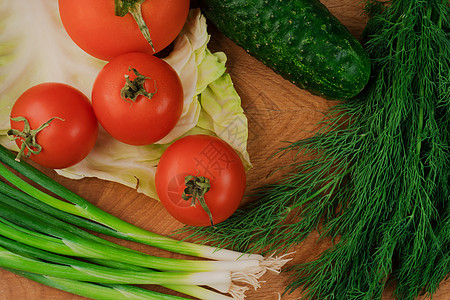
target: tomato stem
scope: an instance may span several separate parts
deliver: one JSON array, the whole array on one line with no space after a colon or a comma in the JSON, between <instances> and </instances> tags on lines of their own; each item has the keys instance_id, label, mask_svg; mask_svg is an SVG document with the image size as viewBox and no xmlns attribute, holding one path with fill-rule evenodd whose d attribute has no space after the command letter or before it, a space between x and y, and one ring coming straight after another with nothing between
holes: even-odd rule
<instances>
[{"instance_id":1,"label":"tomato stem","mask_svg":"<svg viewBox=\"0 0 450 300\"><path fill-rule=\"evenodd\" d=\"M143 18L141 7L142 3L146 0L115 0L115 15L122 17L129 13L132 15L140 30L144 37L152 48L153 52L156 52L151 38L149 29Z\"/></svg>"},{"instance_id":2,"label":"tomato stem","mask_svg":"<svg viewBox=\"0 0 450 300\"><path fill-rule=\"evenodd\" d=\"M23 131L15 129L11 129L7 131L7 135L10 140L22 139L22 143L19 151L15 159L16 161L20 161L22 156L28 157L32 154L39 154L42 150L42 146L37 143L36 139L36 135L45 128L49 126L54 119L64 120L58 117L53 117L44 123L36 129L31 129L29 122L25 117L16 117L10 119L13 121L20 122L24 122L24 127ZM25 150L29 150L26 153Z\"/></svg>"},{"instance_id":3,"label":"tomato stem","mask_svg":"<svg viewBox=\"0 0 450 300\"><path fill-rule=\"evenodd\" d=\"M208 215L210 220L211 226L214 226L211 212L205 201L204 196L209 190L211 186L210 185L210 181L208 178L201 176L195 176L189 175L185 177L185 183L186 187L183 192L182 199L187 201L191 198L191 206L195 206L198 202Z\"/></svg>"},{"instance_id":4,"label":"tomato stem","mask_svg":"<svg viewBox=\"0 0 450 300\"><path fill-rule=\"evenodd\" d=\"M149 77L147 77L141 74L135 69L130 66L128 71L133 71L136 77L132 82L129 78L130 76L126 73L125 78L126 82L124 86L121 90L121 95L122 99L130 103L135 102L138 96L142 95L150 99L156 94L156 81L154 81L155 88L155 92L151 93L147 92L145 88L145 83L146 79L152 79ZM128 101L128 99L132 101Z\"/></svg>"}]
</instances>

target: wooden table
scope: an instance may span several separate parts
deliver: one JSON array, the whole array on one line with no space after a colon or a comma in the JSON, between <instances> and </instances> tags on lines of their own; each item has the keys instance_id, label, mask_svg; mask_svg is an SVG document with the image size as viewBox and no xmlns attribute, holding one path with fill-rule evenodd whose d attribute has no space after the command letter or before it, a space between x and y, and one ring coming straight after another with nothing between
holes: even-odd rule
<instances>
[{"instance_id":1,"label":"wooden table","mask_svg":"<svg viewBox=\"0 0 450 300\"><path fill-rule=\"evenodd\" d=\"M248 191L268 181L267 174L281 163L291 161L291 157L287 156L281 159L269 160L270 156L284 144L280 141L295 141L309 136L317 129L316 124L326 110L336 103L314 96L284 80L217 31L214 27L210 25L209 30L212 36L209 48L213 51L224 51L228 57L227 66L236 88L242 99L242 104L249 122L249 132L248 149L254 168L248 172ZM181 227L182 224L174 220L165 210L160 203L138 193L133 189L114 183L91 178L76 181L58 176L51 169L43 171L101 208L127 221L154 232L166 235ZM52 300L56 299L75 300L84 298L54 289L17 276L0 269L0 300ZM359 36L368 19L362 14L362 6L359 0L322 0L332 13L342 21L355 36ZM247 299L256 300L262 299L267 300L278 299L278 294L282 292L288 281L288 275L283 273L278 275L268 273L261 279L265 281L259 290L247 292ZM315 256L330 246L330 241L316 242L317 234L313 232L305 242L294 248L293 263L299 263L314 259ZM450 299L450 281L443 283L433 299L438 300ZM128 242L119 241L122 244L143 251L152 251L158 255L172 256L171 254ZM390 287L383 298L389 300L392 296L392 287ZM300 294L296 293L282 298L289 300L298 298ZM153 289L163 291L162 287Z\"/></svg>"}]
</instances>

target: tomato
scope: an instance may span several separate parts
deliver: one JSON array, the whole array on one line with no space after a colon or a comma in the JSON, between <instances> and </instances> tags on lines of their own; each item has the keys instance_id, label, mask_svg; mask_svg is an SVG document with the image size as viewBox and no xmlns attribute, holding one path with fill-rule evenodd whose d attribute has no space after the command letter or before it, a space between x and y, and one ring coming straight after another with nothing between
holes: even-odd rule
<instances>
[{"instance_id":1,"label":"tomato","mask_svg":"<svg viewBox=\"0 0 450 300\"><path fill-rule=\"evenodd\" d=\"M174 69L162 59L148 54L135 52L122 55L112 60L99 72L93 86L92 97L93 108L99 122L110 135L118 140L131 145L145 145L154 143L166 136L176 125L181 115L183 108L183 90L180 78ZM137 71L139 75L146 77L143 81L143 87L147 93L155 93L149 96L139 95L134 102L130 99L122 97L121 91L126 85L125 75L129 76L129 81L134 81L137 77L133 70Z\"/></svg>"},{"instance_id":2,"label":"tomato","mask_svg":"<svg viewBox=\"0 0 450 300\"><path fill-rule=\"evenodd\" d=\"M36 154L30 153L26 149L25 154L30 155L30 159L45 167L57 169L65 168L73 165L85 158L94 146L98 135L98 123L89 100L83 93L71 86L60 83L43 83L32 87L24 92L14 103L11 113L11 129L22 131L25 125L25 121L14 121L18 116L26 119L32 130L36 130L42 125L49 121L48 126L39 131L36 135L36 143L42 147L41 153ZM16 142L19 148L23 145L23 138L16 138ZM32 147L34 151L38 147Z\"/></svg>"},{"instance_id":3,"label":"tomato","mask_svg":"<svg viewBox=\"0 0 450 300\"><path fill-rule=\"evenodd\" d=\"M233 214L239 206L244 195L246 184L246 176L244 167L240 158L231 146L217 137L206 135L189 135L178 140L169 146L163 154L158 164L155 176L156 190L162 204L173 217L185 224L193 226L207 226L212 224L208 214L199 203L191 206L192 199L183 200L183 192L186 187L185 180L187 176L203 177L209 179L210 189L204 194L204 200L212 215L212 221L215 225L225 220Z\"/></svg>"},{"instance_id":4,"label":"tomato","mask_svg":"<svg viewBox=\"0 0 450 300\"><path fill-rule=\"evenodd\" d=\"M141 9L143 18L149 29L151 39L155 48L155 52L153 50L139 29L137 24L130 13L122 17L115 15L115 0L59 0L59 9L62 22L66 31L75 43L86 52L93 56L103 60L110 60L114 57L125 53L138 51L152 54L165 48L175 39L180 32L187 18L190 2L189 0L147 0L142 3Z\"/></svg>"}]
</instances>

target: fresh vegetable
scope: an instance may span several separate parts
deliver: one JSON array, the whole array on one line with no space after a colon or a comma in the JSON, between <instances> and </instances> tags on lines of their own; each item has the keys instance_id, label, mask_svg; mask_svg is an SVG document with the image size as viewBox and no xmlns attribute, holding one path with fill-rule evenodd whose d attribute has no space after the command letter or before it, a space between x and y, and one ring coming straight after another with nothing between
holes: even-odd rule
<instances>
[{"instance_id":1,"label":"fresh vegetable","mask_svg":"<svg viewBox=\"0 0 450 300\"><path fill-rule=\"evenodd\" d=\"M103 284L129 284L149 283L160 284L186 294L198 296L202 299L226 299L215 292L197 287L195 285L207 285L223 293L230 293L236 299L242 299L245 289L235 283L248 283L256 286L258 278L269 268L275 270L283 265L287 260L274 257L264 258L259 255L247 255L243 253L183 242L149 232L106 213L65 188L23 161L16 162L13 154L3 147L0 147L0 175L11 184L0 183L0 266L17 270L25 274L32 273L50 276L47 281L35 274L38 281L56 285L60 279L65 284L64 289L70 288L70 292L83 293L77 289L86 285L79 281ZM84 228L123 239L139 242L182 254L208 258L214 260L193 260L156 257L121 246L84 230ZM6 166L11 167L39 186L65 199L60 200L23 180ZM142 299L154 299L144 293ZM130 287L133 292L140 293L138 289L134 290ZM88 289L95 291L95 286Z\"/></svg>"},{"instance_id":2,"label":"fresh vegetable","mask_svg":"<svg viewBox=\"0 0 450 300\"><path fill-rule=\"evenodd\" d=\"M450 251L450 100L450 6L447 0L418 1L412 0L393 0L386 7L377 1L366 1L366 7L374 13L365 30L366 48L373 62L373 75L363 95L333 108L323 123L322 129L311 138L292 143L279 152L293 154L298 160L286 167L289 171L281 181L261 188L254 202L214 228L197 228L197 235L205 235L202 240L218 246L228 244L230 240L240 251L283 251L305 240L312 231L319 230L321 239L332 238L336 243L314 260L291 268L293 278L287 290L291 292L299 288L306 299L380 299L387 285L395 286L394 296L399 299L414 299L420 295L431 296L449 275Z\"/></svg>"},{"instance_id":3,"label":"fresh vegetable","mask_svg":"<svg viewBox=\"0 0 450 300\"><path fill-rule=\"evenodd\" d=\"M189 135L178 140L166 149L159 162L155 176L156 188L160 200L170 214L182 223L194 226L205 226L212 225L222 222L234 213L240 204L244 194L246 185L246 177L245 170L240 158L230 146L219 138L208 135Z\"/></svg>"},{"instance_id":4,"label":"fresh vegetable","mask_svg":"<svg viewBox=\"0 0 450 300\"><path fill-rule=\"evenodd\" d=\"M187 133L205 133L219 136L235 149L243 159L246 169L250 168L251 164L247 149L248 130L246 117L241 106L241 100L235 89L225 66L227 57L221 52L211 53L208 48L209 38L206 21L199 9L191 10L183 29L173 46L173 51L164 59L176 70L183 84L184 96L183 112L175 128L156 145L140 146L130 146L115 140L105 130L100 129L98 141L86 159L71 167L57 170L58 174L75 179L86 177L94 177L123 184L157 200L154 178L157 163L165 148L176 139ZM6 133L10 128L10 114L13 103L26 89L43 82L63 82L75 87L87 95L91 95L93 82L105 63L89 55L78 47L65 32L59 17L57 1L35 1L31 2L13 1L2 1L0 7L1 23L4 29L0 31L1 53L0 71L6 75L0 78L0 143L9 149L17 151L17 144L6 138Z\"/></svg>"},{"instance_id":5,"label":"fresh vegetable","mask_svg":"<svg viewBox=\"0 0 450 300\"><path fill-rule=\"evenodd\" d=\"M234 87L230 75L225 72L226 57L222 52L212 53L206 48L209 40L206 21L199 10L192 10L181 34L174 44L174 50L168 57L164 58L178 73L183 84L184 96L183 112L177 125L168 135L156 144L144 146L132 146L116 141L103 131L100 132L99 141L87 158L80 163L70 168L57 171L64 176L77 179L87 176L92 176L121 183L133 188L153 198L158 200L154 177L159 159L166 148L175 140L186 134L205 134L216 135L225 141L237 151L242 159L246 169L250 168L251 164L247 149L248 130L246 117L241 106L241 100Z\"/></svg>"},{"instance_id":6,"label":"fresh vegetable","mask_svg":"<svg viewBox=\"0 0 450 300\"><path fill-rule=\"evenodd\" d=\"M92 299L143 299L166 300L175 300L186 299L186 298L161 294L131 285L105 284L100 285L98 284L73 280L37 274L8 268L3 268L6 270L15 274L46 285L52 287L68 292ZM217 298L220 299L233 299L232 298L223 298ZM220 297L222 294L216 294Z\"/></svg>"},{"instance_id":7,"label":"fresh vegetable","mask_svg":"<svg viewBox=\"0 0 450 300\"><path fill-rule=\"evenodd\" d=\"M23 155L28 156L34 161L45 167L59 169L69 167L79 162L86 157L94 146L98 135L98 124L91 104L88 98L78 90L68 85L59 83L43 83L26 90L16 101L11 111L11 129L7 134L15 140L20 149L17 160Z\"/></svg>"},{"instance_id":8,"label":"fresh vegetable","mask_svg":"<svg viewBox=\"0 0 450 300\"><path fill-rule=\"evenodd\" d=\"M326 7L317 0L277 1L254 0L250 1L238 0L200 0L199 3L203 13L217 26L219 30L258 59L278 73L295 84L327 99L338 100L348 99L358 94L367 83L370 73L370 63L366 52L361 45L338 20L330 13Z\"/></svg>"},{"instance_id":9,"label":"fresh vegetable","mask_svg":"<svg viewBox=\"0 0 450 300\"><path fill-rule=\"evenodd\" d=\"M99 73L94 83L92 93L92 103L95 114L103 128L112 136L122 142L133 145L145 145L155 143L169 134L177 124L183 109L183 87L178 75L170 65L161 59L151 55L138 52L132 52L117 57L110 61Z\"/></svg>"},{"instance_id":10,"label":"fresh vegetable","mask_svg":"<svg viewBox=\"0 0 450 300\"><path fill-rule=\"evenodd\" d=\"M143 52L151 54L159 52L173 42L182 29L188 15L190 0L113 0L100 0L96 1L84 0L58 0L59 10L64 27L69 35L78 46L91 55L100 59L108 61L117 56L130 52Z\"/></svg>"},{"instance_id":11,"label":"fresh vegetable","mask_svg":"<svg viewBox=\"0 0 450 300\"><path fill-rule=\"evenodd\" d=\"M46 82L59 82L68 84L76 88L86 95L90 95L92 84L97 74L105 63L92 57L80 49L73 42L64 30L58 16L57 1L2 1L0 3L1 28L0 35L0 70L2 75L0 79L0 143L11 149L18 150L15 142L8 139L6 133L10 128L10 115L12 106L24 91L38 84Z\"/></svg>"},{"instance_id":12,"label":"fresh vegetable","mask_svg":"<svg viewBox=\"0 0 450 300\"><path fill-rule=\"evenodd\" d=\"M0 230L2 237L0 243L11 250L0 248L0 266L51 276L68 279L101 283L115 283L136 284L140 283L163 284L169 287L173 284L194 284L209 285L226 293L232 286L230 272L205 272L205 270L196 273L190 272L198 268L197 261L175 260L153 257L124 248L102 240L76 228L17 202L19 208L13 208L5 202L14 203L13 199L3 196L0 208ZM101 266L72 259L67 257L68 255L90 259L95 258L103 260L112 259L110 265L119 260L121 265L115 268ZM151 266L159 270L158 266L161 262L170 268L172 272L158 272L144 268L134 270L121 266L133 256L138 259L132 262L133 266ZM193 265L190 271L181 271L185 263ZM39 259L37 260L30 259L30 255ZM51 252L66 255L62 257ZM250 266L252 261L246 261ZM225 267L230 264L221 264ZM14 254L19 250L19 255ZM33 223L32 227L27 226ZM43 219L39 217L49 217Z\"/></svg>"},{"instance_id":13,"label":"fresh vegetable","mask_svg":"<svg viewBox=\"0 0 450 300\"><path fill-rule=\"evenodd\" d=\"M33 186L22 180L16 175L2 165L0 165L0 175L23 191L29 194L48 205L73 215L92 220L103 226L96 226L95 230L105 234L124 239L139 242L164 249L170 251L179 251L183 254L214 259L229 260L233 260L239 258L242 254L226 251L214 251L215 248L191 244L187 244L146 231L121 220L99 209L86 200L62 186L24 161L17 163L14 158L13 154L3 147L0 147L0 161L51 192L66 200L62 201L43 192ZM250 257L253 259L263 259L258 255ZM83 227L86 223L82 222L76 224Z\"/></svg>"}]
</instances>

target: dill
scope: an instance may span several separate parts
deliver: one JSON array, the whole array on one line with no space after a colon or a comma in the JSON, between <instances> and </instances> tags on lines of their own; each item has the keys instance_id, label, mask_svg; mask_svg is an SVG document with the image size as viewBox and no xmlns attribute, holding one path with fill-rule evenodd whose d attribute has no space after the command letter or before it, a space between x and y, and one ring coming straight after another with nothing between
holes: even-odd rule
<instances>
[{"instance_id":1,"label":"dill","mask_svg":"<svg viewBox=\"0 0 450 300\"><path fill-rule=\"evenodd\" d=\"M212 228L190 228L193 237L205 237L204 241L220 247L227 246L237 250L268 253L283 252L300 243L313 231L318 230L322 238L332 237L335 243L314 261L289 267L288 271L292 272L292 280L286 290L288 294L300 288L305 299L380 299L384 289L389 282L396 282L395 296L401 299L413 299L420 295L432 295L440 284L450 273L450 112L450 5L448 0L393 0L388 3L367 0L365 5L371 16L363 35L363 40L372 62L372 75L368 85L360 95L331 109L319 132L310 138L293 143L280 150L279 155L296 151L296 160L285 168L290 170L280 181L260 188L254 193L255 200L228 219Z\"/></svg>"}]
</instances>

